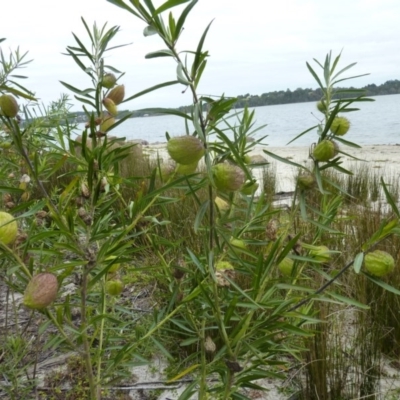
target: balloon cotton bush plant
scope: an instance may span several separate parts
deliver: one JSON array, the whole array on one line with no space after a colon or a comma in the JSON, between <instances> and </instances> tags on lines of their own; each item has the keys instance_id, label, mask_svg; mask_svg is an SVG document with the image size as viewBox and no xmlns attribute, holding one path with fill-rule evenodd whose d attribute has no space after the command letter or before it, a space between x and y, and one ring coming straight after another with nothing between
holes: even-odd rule
<instances>
[{"instance_id":1,"label":"balloon cotton bush plant","mask_svg":"<svg viewBox=\"0 0 400 400\"><path fill-rule=\"evenodd\" d=\"M339 113L354 111L353 103L369 101L358 92L351 92L349 98L336 99L334 85L344 79L339 76L351 66L335 73L340 57L333 59L329 53L322 67L323 79L307 64L324 94L321 123L301 135L317 128L318 142L313 152L313 167L302 174L311 184L299 184L290 212L276 223L277 212L263 197L241 192L245 184L255 182L253 168L259 167L248 163L248 152L264 139L248 140L259 128L254 127L254 111L247 110L228 117L236 99L199 95L197 90L206 69L208 52L203 49L211 24L207 26L194 51L179 52L177 48L184 25L198 0L170 0L156 8L150 0L124 2L120 0L109 0L144 22L144 35L158 35L165 48L148 54L145 58L170 57L176 62L175 79L126 98L121 74L115 67L104 64L103 57L119 28L99 29L95 23L92 29L82 20L89 38L89 45L74 35L76 45L67 47L67 53L86 75L91 86L83 89L62 82L82 104L88 118L80 144L72 140L70 128L53 121L49 133L40 137L48 151L41 151L34 135L49 122L45 116L21 128L16 115L0 115L1 120L12 146L12 156L24 166L19 170L13 161L2 173L14 166L13 174L26 172L33 180L21 188L9 177L1 190L11 196L22 196L9 210L18 220L26 236L12 245L1 244L1 275L8 286L22 293L34 275L47 272L57 276L59 293L53 304L39 311L46 321L40 328L41 333L51 324L58 330L47 346L74 349L85 362L89 399L101 399L102 391L118 377L129 376L129 368L144 360L137 350L144 341L151 340L172 363L171 383L190 374L194 378L179 398L186 399L195 394L199 398L246 399L244 389L263 389L254 381L266 377L283 378L287 355L299 358L303 347L299 338L313 336L307 325L320 322L314 300L365 307L332 289L334 283L349 267L397 294L397 289L361 271L364 255L387 237L398 233L399 212L383 181L383 189L394 213L338 273L333 275L323 267L340 253L341 249L329 249L330 237L344 234L334 229L344 195L343 190L325 177L323 171L332 168L347 174L341 165L342 145L357 146L341 137L348 125L335 127ZM129 148L110 138L110 132L130 116L117 120L119 104L169 85L182 85L192 93L193 103L191 114L167 109L147 110L182 117L190 141L200 145L196 151L204 163L204 172L180 175L177 168L163 176L160 163L146 175L134 178L120 175L121 162L129 156ZM168 284L165 304L154 311L154 320L146 333L137 335L138 324L128 307L114 308L112 282L118 282L117 295L123 288L114 264L128 263L136 255L150 249L158 259L158 267ZM174 242L167 237L178 225L187 199L193 201L195 211L186 241ZM15 90L4 61L0 92L33 99L30 92ZM334 153L316 157L315 150L326 141L335 141ZM21 198L29 183L40 191L41 195L29 201ZM65 180L60 187L46 187L46 181L62 172ZM157 335L161 331L173 336L179 347L162 342ZM180 164L183 158L176 159L174 139L167 136L170 154ZM74 293L63 293L63 287L74 278L77 283ZM310 192L320 192L319 204L310 203ZM170 11L177 5L185 5L177 19ZM267 155L288 163L293 163L265 150ZM180 216L172 220L174 207L178 204ZM291 263L282 277L278 267ZM236 171L232 182L225 169ZM339 191L333 194L325 188L329 184ZM72 317L75 309L79 309L79 320ZM310 278L322 286L314 288ZM220 378L211 384L210 376ZM185 358L178 360L184 349Z\"/></svg>"}]
</instances>

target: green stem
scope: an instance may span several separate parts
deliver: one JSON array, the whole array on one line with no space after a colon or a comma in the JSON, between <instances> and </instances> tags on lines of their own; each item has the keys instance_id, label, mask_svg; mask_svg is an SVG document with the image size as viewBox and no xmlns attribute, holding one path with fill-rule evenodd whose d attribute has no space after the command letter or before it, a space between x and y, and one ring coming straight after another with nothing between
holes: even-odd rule
<instances>
[{"instance_id":1,"label":"green stem","mask_svg":"<svg viewBox=\"0 0 400 400\"><path fill-rule=\"evenodd\" d=\"M231 399L230 395L232 384L233 386L234 378L234 373L228 368L227 380L226 380L224 392L223 396L223 400L229 400Z\"/></svg>"},{"instance_id":2,"label":"green stem","mask_svg":"<svg viewBox=\"0 0 400 400\"><path fill-rule=\"evenodd\" d=\"M101 387L95 382L95 378L93 373L92 358L91 358L89 342L87 334L87 307L86 303L87 289L87 280L88 272L84 271L82 278L81 297L81 333L84 350L83 356L85 361L86 366L86 370L89 383L89 387L92 400L101 400Z\"/></svg>"},{"instance_id":3,"label":"green stem","mask_svg":"<svg viewBox=\"0 0 400 400\"><path fill-rule=\"evenodd\" d=\"M97 360L96 359L97 365L97 378L96 382L100 387L101 378L102 354L103 346L104 334L104 330L105 320L104 316L106 312L106 296L104 284L105 284L105 279L103 279L102 296L102 308L101 312L103 317L101 320L99 338L99 342Z\"/></svg>"},{"instance_id":4,"label":"green stem","mask_svg":"<svg viewBox=\"0 0 400 400\"><path fill-rule=\"evenodd\" d=\"M200 379L199 394L198 399L201 400L206 398L206 393L207 389L206 380L207 375L206 366L206 361L205 340L205 318L202 319L200 336L201 350L201 374Z\"/></svg>"}]
</instances>

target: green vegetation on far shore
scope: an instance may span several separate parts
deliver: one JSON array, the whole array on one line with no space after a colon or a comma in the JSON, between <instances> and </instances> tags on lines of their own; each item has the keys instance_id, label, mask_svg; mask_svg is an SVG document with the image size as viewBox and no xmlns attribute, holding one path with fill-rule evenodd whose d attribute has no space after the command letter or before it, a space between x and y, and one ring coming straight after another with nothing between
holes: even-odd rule
<instances>
[{"instance_id":1,"label":"green vegetation on far shore","mask_svg":"<svg viewBox=\"0 0 400 400\"><path fill-rule=\"evenodd\" d=\"M322 92L320 88L315 89L307 88L298 88L292 92L290 89L264 93L260 95L253 95L247 94L237 96L237 101L234 106L234 108L243 108L247 105L249 107L295 103L309 102L314 101L319 101L322 96ZM394 80L390 80L380 85L370 84L363 87L361 89L366 91L365 96L374 96L396 94L400 94L400 80ZM119 117L124 118L127 114L132 113L131 118L142 117L150 115L149 110L137 110L131 111L127 110L119 111ZM77 117L78 120L86 121L86 114L82 111L72 113L71 117ZM177 110L190 114L191 106L180 106ZM357 89L353 87L348 88L337 88L338 90L347 89ZM152 116L157 115L164 115L160 114L151 113Z\"/></svg>"}]
</instances>

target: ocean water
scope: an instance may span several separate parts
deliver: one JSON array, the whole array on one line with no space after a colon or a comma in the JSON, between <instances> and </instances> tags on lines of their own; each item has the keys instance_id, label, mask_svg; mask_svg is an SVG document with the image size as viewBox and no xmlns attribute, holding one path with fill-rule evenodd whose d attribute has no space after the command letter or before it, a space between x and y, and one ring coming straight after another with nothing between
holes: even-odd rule
<instances>
[{"instance_id":1,"label":"ocean water","mask_svg":"<svg viewBox=\"0 0 400 400\"><path fill-rule=\"evenodd\" d=\"M343 114L351 121L351 128L344 139L361 145L384 144L400 144L400 94L374 97L375 102L363 102L358 104L359 111ZM313 126L318 124L322 114L316 110L315 102L265 106L255 108L255 121L254 130L263 125L267 125L253 135L256 139L266 135L268 136L262 141L270 146L284 146L300 133ZM179 117L166 115L168 116L151 116L129 119L112 131L112 135L120 137L126 137L127 140L142 139L152 143L159 143L166 142L166 131L172 136L185 134L184 119ZM296 141L289 146L307 146L317 140L317 134L315 130L306 134ZM228 120L231 125L238 119L234 116Z\"/></svg>"}]
</instances>

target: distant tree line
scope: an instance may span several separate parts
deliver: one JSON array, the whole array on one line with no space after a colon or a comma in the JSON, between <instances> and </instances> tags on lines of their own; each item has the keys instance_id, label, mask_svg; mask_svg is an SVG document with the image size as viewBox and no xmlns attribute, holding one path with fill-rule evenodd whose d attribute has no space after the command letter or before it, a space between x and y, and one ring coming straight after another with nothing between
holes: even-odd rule
<instances>
[{"instance_id":1,"label":"distant tree line","mask_svg":"<svg viewBox=\"0 0 400 400\"><path fill-rule=\"evenodd\" d=\"M323 95L321 89L298 88L292 92L290 89L265 93L260 96L247 94L238 96L238 100L235 104L236 108L243 108L246 104L250 107L294 103L317 101L321 99ZM364 90L366 96L373 96L395 94L400 94L400 80L390 80L380 85L370 84L361 88L361 90ZM345 97L352 97L351 92L340 95L334 96L334 98ZM357 89L353 87L348 88L336 88L339 90Z\"/></svg>"},{"instance_id":2,"label":"distant tree line","mask_svg":"<svg viewBox=\"0 0 400 400\"><path fill-rule=\"evenodd\" d=\"M306 88L298 88L292 91L290 89L265 93L261 95L253 95L247 94L237 96L237 101L235 104L235 108L242 108L246 106L253 107L272 105L295 103L318 101L322 99L322 91L320 88L316 89ZM352 87L348 88L337 88L337 90L348 90L359 89L364 90L366 96L373 96L395 94L400 94L400 80L390 80L380 85L370 84L361 88L356 88ZM339 95L333 98L345 97L348 98L355 95L350 92ZM179 108L180 111L186 112L190 112L190 107L184 106Z\"/></svg>"},{"instance_id":3,"label":"distant tree line","mask_svg":"<svg viewBox=\"0 0 400 400\"><path fill-rule=\"evenodd\" d=\"M236 108L242 108L246 106L253 107L282 104L295 103L318 101L322 98L322 92L320 88L316 89L306 88L298 88L292 91L290 89L265 93L258 95L253 95L247 94L237 96L237 101L234 106ZM370 84L358 89L364 90L366 96L374 96L396 94L400 94L400 80L390 80L380 85ZM118 113L118 118L122 118L132 112L132 118L139 117L143 117L149 115L149 111L135 111L123 110ZM75 118L79 122L88 120L84 112L75 112L70 115L70 118ZM192 107L188 106L182 106L177 109L185 113L190 113ZM342 97L351 97L355 95L350 92L341 94ZM337 90L352 90L357 88L351 87L349 88L337 88ZM163 115L151 113L152 116L157 115ZM340 97L337 94L336 98Z\"/></svg>"}]
</instances>

